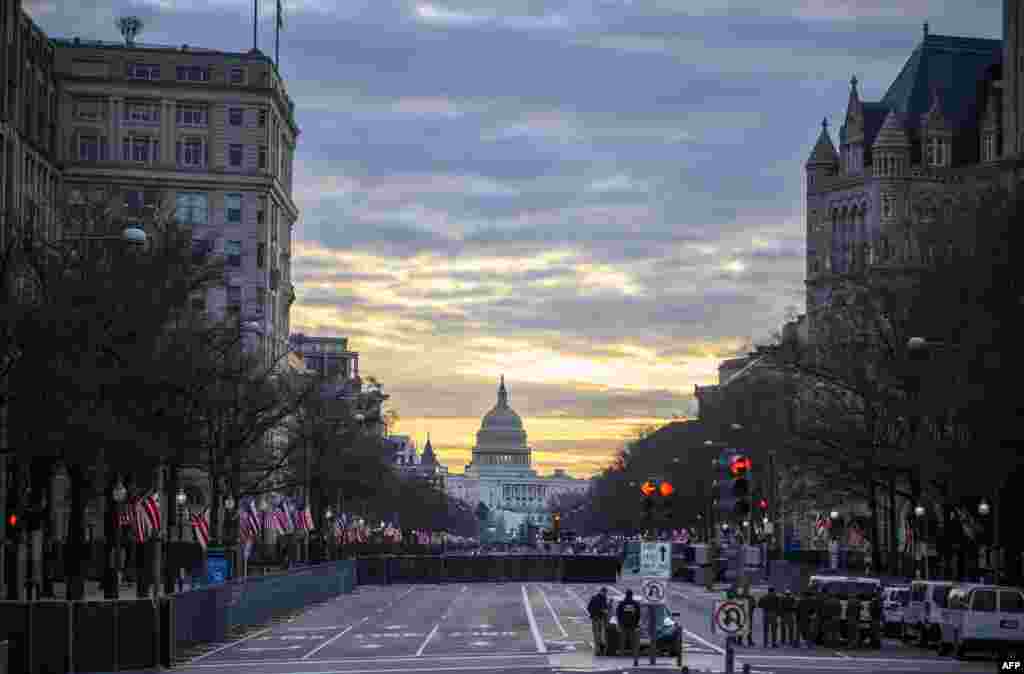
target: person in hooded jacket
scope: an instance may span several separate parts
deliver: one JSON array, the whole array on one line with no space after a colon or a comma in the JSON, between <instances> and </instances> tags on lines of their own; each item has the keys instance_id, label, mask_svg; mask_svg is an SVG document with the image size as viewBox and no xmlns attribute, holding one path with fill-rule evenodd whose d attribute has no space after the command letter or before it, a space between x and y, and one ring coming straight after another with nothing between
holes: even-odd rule
<instances>
[{"instance_id":1,"label":"person in hooded jacket","mask_svg":"<svg viewBox=\"0 0 1024 674\"><path fill-rule=\"evenodd\" d=\"M782 632L781 640L784 646L796 645L796 613L797 609L796 600L791 590L787 589L780 599L780 613Z\"/></svg>"},{"instance_id":2,"label":"person in hooded jacket","mask_svg":"<svg viewBox=\"0 0 1024 674\"><path fill-rule=\"evenodd\" d=\"M609 609L607 595L607 587L602 587L599 592L592 597L587 607L592 623L594 643L594 651L596 655L604 655L607 651L606 628Z\"/></svg>"},{"instance_id":3,"label":"person in hooded jacket","mask_svg":"<svg viewBox=\"0 0 1024 674\"><path fill-rule=\"evenodd\" d=\"M619 603L617 610L617 620L622 632L624 643L624 649L631 648L634 659L634 666L638 666L640 645L637 630L641 617L641 608L634 598L632 590L627 590L623 601Z\"/></svg>"},{"instance_id":4,"label":"person in hooded jacket","mask_svg":"<svg viewBox=\"0 0 1024 674\"><path fill-rule=\"evenodd\" d=\"M779 598L772 586L765 595L761 597L758 605L762 610L763 632L763 645L765 648L769 647L769 636L770 638L771 647L777 648L778 624Z\"/></svg>"}]
</instances>

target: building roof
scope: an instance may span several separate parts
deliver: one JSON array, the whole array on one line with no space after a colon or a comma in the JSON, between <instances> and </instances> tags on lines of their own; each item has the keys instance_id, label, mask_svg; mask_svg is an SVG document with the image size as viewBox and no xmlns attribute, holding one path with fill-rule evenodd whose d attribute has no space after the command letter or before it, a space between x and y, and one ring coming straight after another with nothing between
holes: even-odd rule
<instances>
[{"instance_id":1,"label":"building roof","mask_svg":"<svg viewBox=\"0 0 1024 674\"><path fill-rule=\"evenodd\" d=\"M807 166L818 164L826 164L831 165L839 162L839 157L828 131L828 124L827 118L822 121L822 128L817 141L806 163Z\"/></svg>"},{"instance_id":2,"label":"building roof","mask_svg":"<svg viewBox=\"0 0 1024 674\"><path fill-rule=\"evenodd\" d=\"M431 443L429 433L428 434L425 447L421 456L420 463L423 466L437 466L437 461Z\"/></svg>"},{"instance_id":3,"label":"building roof","mask_svg":"<svg viewBox=\"0 0 1024 674\"><path fill-rule=\"evenodd\" d=\"M906 129L918 128L922 116L931 108L936 90L941 97L944 115L954 128L974 126L977 114L977 82L984 77L985 70L1002 59L1002 40L927 34L909 58L881 101L885 108L895 109L902 116Z\"/></svg>"},{"instance_id":4,"label":"building roof","mask_svg":"<svg viewBox=\"0 0 1024 674\"><path fill-rule=\"evenodd\" d=\"M908 148L909 144L904 127L904 124L899 114L895 110L891 110L886 117L882 127L875 139L873 144L873 148Z\"/></svg>"},{"instance_id":5,"label":"building roof","mask_svg":"<svg viewBox=\"0 0 1024 674\"><path fill-rule=\"evenodd\" d=\"M165 45L149 43L133 42L129 44L123 41L110 41L91 39L56 37L50 37L50 42L55 46L66 48L89 48L156 51L164 51L183 52L206 55L216 55L244 59L253 59L273 63L271 58L258 49L254 49L243 52L226 51L209 48L205 48L187 44L177 45Z\"/></svg>"}]
</instances>

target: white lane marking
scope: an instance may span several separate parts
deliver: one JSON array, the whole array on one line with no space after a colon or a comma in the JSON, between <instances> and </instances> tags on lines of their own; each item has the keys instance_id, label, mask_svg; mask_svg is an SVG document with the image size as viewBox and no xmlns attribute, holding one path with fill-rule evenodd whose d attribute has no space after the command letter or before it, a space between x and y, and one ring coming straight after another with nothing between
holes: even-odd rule
<instances>
[{"instance_id":1,"label":"white lane marking","mask_svg":"<svg viewBox=\"0 0 1024 674\"><path fill-rule=\"evenodd\" d=\"M696 640L702 644L712 649L717 653L722 655L726 654L725 653L724 649L704 639L698 635L688 630L684 629L684 633L689 636Z\"/></svg>"},{"instance_id":2,"label":"white lane marking","mask_svg":"<svg viewBox=\"0 0 1024 674\"><path fill-rule=\"evenodd\" d=\"M383 646L379 644L364 644L360 647L365 648L369 648L373 649L376 648L380 648Z\"/></svg>"},{"instance_id":3,"label":"white lane marking","mask_svg":"<svg viewBox=\"0 0 1024 674\"><path fill-rule=\"evenodd\" d=\"M565 639L569 636L559 619L543 588L538 588L541 594L543 600L549 610L556 625Z\"/></svg>"},{"instance_id":4,"label":"white lane marking","mask_svg":"<svg viewBox=\"0 0 1024 674\"><path fill-rule=\"evenodd\" d=\"M254 667L299 664L314 664L325 665L351 663L363 663L392 662L397 663L409 661L409 664L415 664L416 656L378 656L373 658L353 657L348 657L337 659L308 661L300 660L256 661L249 660L223 663L196 665L197 668L221 668L235 666L250 666ZM499 653L495 654L453 655L443 656L425 656L432 661L464 660L476 662L488 659L535 659L539 657L535 654L512 653L504 654Z\"/></svg>"},{"instance_id":5,"label":"white lane marking","mask_svg":"<svg viewBox=\"0 0 1024 674\"><path fill-rule=\"evenodd\" d=\"M437 631L441 623L437 623L427 636L426 638L417 651L415 655L419 658L421 656L426 647Z\"/></svg>"},{"instance_id":6,"label":"white lane marking","mask_svg":"<svg viewBox=\"0 0 1024 674\"><path fill-rule=\"evenodd\" d=\"M385 629L390 630L398 630L403 629L407 626L405 625L390 625L385 627Z\"/></svg>"},{"instance_id":7,"label":"white lane marking","mask_svg":"<svg viewBox=\"0 0 1024 674\"><path fill-rule=\"evenodd\" d=\"M387 668L357 669L325 670L302 672L293 672L288 674L395 674L407 672L430 671L480 671L479 665L440 667L428 665L420 667L407 667L391 669ZM493 671L506 670L518 670L522 668L521 665L511 665L507 666L491 667L489 669Z\"/></svg>"},{"instance_id":8,"label":"white lane marking","mask_svg":"<svg viewBox=\"0 0 1024 674\"><path fill-rule=\"evenodd\" d=\"M306 631L329 630L333 630L342 629L342 626L321 626L319 627L291 627L285 628L289 631Z\"/></svg>"},{"instance_id":9,"label":"white lane marking","mask_svg":"<svg viewBox=\"0 0 1024 674\"><path fill-rule=\"evenodd\" d=\"M848 659L854 662L868 662L881 664L885 663L931 665L950 664L951 660L915 658L877 658L856 656ZM811 656L766 654L762 655L736 653L736 657L740 659L813 661L822 662L841 662L836 658L829 656ZM853 663L842 660L843 664L848 667Z\"/></svg>"},{"instance_id":10,"label":"white lane marking","mask_svg":"<svg viewBox=\"0 0 1024 674\"><path fill-rule=\"evenodd\" d=\"M292 646L272 647L262 647L240 648L239 651L242 652L261 652L265 651L286 650L292 650L302 648L298 645L290 645Z\"/></svg>"},{"instance_id":11,"label":"white lane marking","mask_svg":"<svg viewBox=\"0 0 1024 674\"><path fill-rule=\"evenodd\" d=\"M356 626L368 620L368 616L350 625L338 634L324 642L301 657L302 660L306 660L316 653L343 636Z\"/></svg>"},{"instance_id":12,"label":"white lane marking","mask_svg":"<svg viewBox=\"0 0 1024 674\"><path fill-rule=\"evenodd\" d=\"M851 657L839 651L834 651L835 655L839 656L839 657L848 659Z\"/></svg>"},{"instance_id":13,"label":"white lane marking","mask_svg":"<svg viewBox=\"0 0 1024 674\"><path fill-rule=\"evenodd\" d=\"M543 639L538 628L536 620L529 602L526 587L525 585L521 585L523 603L526 611L531 631L534 638L538 653L546 653L547 649Z\"/></svg>"},{"instance_id":14,"label":"white lane marking","mask_svg":"<svg viewBox=\"0 0 1024 674\"><path fill-rule=\"evenodd\" d=\"M256 637L261 636L271 630L269 627L256 632L235 642L224 645L206 653L198 656L190 661L190 664L196 662L223 651L231 647L245 642Z\"/></svg>"}]
</instances>

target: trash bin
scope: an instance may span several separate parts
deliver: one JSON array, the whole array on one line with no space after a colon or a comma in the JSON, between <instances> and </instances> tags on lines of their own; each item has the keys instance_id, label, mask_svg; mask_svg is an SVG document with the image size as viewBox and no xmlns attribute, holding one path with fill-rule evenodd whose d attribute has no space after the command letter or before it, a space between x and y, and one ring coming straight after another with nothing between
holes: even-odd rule
<instances>
[{"instance_id":1,"label":"trash bin","mask_svg":"<svg viewBox=\"0 0 1024 674\"><path fill-rule=\"evenodd\" d=\"M228 558L226 550L222 547L216 548L208 548L206 564L207 566L206 581L210 584L217 584L224 583L232 577L231 560Z\"/></svg>"}]
</instances>

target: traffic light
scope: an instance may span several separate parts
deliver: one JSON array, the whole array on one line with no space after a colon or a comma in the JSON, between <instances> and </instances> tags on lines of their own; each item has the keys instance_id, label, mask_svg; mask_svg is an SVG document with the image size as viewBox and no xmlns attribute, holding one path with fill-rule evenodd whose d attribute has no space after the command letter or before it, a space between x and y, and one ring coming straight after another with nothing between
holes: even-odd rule
<instances>
[{"instance_id":1,"label":"traffic light","mask_svg":"<svg viewBox=\"0 0 1024 674\"><path fill-rule=\"evenodd\" d=\"M730 467L733 457L733 450L726 450L714 462L715 474L716 478L713 484L714 509L720 513L730 515L735 511L736 501L732 491L732 475L730 471Z\"/></svg>"},{"instance_id":2,"label":"traffic light","mask_svg":"<svg viewBox=\"0 0 1024 674\"><path fill-rule=\"evenodd\" d=\"M758 505L761 510L767 512L768 508L768 500L763 498L759 500Z\"/></svg>"},{"instance_id":3,"label":"traffic light","mask_svg":"<svg viewBox=\"0 0 1024 674\"><path fill-rule=\"evenodd\" d=\"M731 491L735 501L735 505L733 511L737 516L745 518L749 516L751 510L749 472L753 463L747 456L737 455L730 460L729 469L731 476Z\"/></svg>"},{"instance_id":4,"label":"traffic light","mask_svg":"<svg viewBox=\"0 0 1024 674\"><path fill-rule=\"evenodd\" d=\"M560 540L561 518L560 513L553 513L553 527L552 531L553 539L556 543Z\"/></svg>"},{"instance_id":5,"label":"traffic light","mask_svg":"<svg viewBox=\"0 0 1024 674\"><path fill-rule=\"evenodd\" d=\"M9 540L17 540L20 527L22 522L20 516L14 512L10 512L6 519L6 538Z\"/></svg>"}]
</instances>

